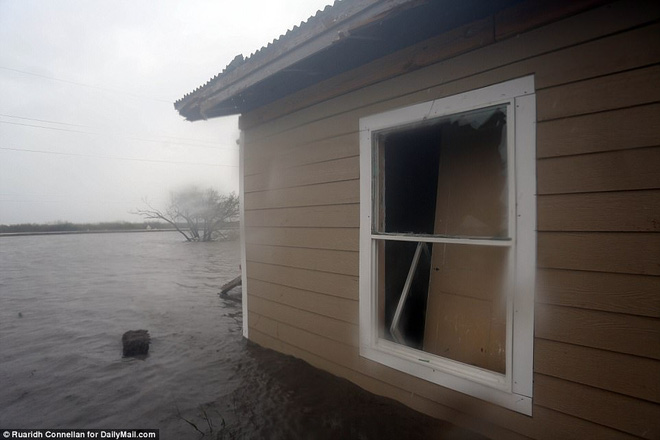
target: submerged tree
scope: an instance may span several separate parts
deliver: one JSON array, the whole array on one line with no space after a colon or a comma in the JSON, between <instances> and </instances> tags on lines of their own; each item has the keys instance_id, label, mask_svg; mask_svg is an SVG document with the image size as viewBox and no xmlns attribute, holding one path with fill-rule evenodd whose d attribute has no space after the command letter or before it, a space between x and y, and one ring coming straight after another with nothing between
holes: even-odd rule
<instances>
[{"instance_id":1,"label":"submerged tree","mask_svg":"<svg viewBox=\"0 0 660 440\"><path fill-rule=\"evenodd\" d=\"M227 195L222 195L214 189L207 189L203 190L197 187L190 187L184 190L171 193L169 206L164 210L155 208L145 200L146 209L136 209L133 213L141 216L146 219L161 220L170 224L189 241L197 241L206 242L227 238L226 230L231 223L236 221L239 211L239 199L234 193Z\"/></svg>"}]
</instances>

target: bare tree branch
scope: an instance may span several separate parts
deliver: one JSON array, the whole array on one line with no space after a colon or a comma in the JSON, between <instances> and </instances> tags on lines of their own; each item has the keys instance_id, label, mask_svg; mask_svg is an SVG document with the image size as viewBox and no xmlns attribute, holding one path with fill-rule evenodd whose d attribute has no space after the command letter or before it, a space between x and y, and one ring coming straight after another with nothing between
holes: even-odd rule
<instances>
[{"instance_id":1,"label":"bare tree branch","mask_svg":"<svg viewBox=\"0 0 660 440\"><path fill-rule=\"evenodd\" d=\"M233 193L226 195L222 195L213 189L200 190L196 187L191 187L181 191L171 193L169 205L164 211L153 207L147 200L142 200L147 208L137 209L131 212L146 219L162 220L171 225L189 241L211 241L218 238L226 240L227 236L222 230L237 219L239 208L239 198ZM181 226L184 222L187 226L187 231Z\"/></svg>"}]
</instances>

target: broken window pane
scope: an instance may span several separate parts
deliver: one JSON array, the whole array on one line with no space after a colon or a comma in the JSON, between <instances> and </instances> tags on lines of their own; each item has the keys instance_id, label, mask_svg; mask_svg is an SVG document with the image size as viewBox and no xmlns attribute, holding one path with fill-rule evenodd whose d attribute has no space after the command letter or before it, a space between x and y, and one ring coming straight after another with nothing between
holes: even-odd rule
<instances>
[{"instance_id":1,"label":"broken window pane","mask_svg":"<svg viewBox=\"0 0 660 440\"><path fill-rule=\"evenodd\" d=\"M484 240L509 239L506 104L471 111L382 132L377 135L376 195L374 232L398 235L415 235L448 238L478 238ZM379 325L380 337L443 357L504 374L506 369L506 331L508 262L510 249L506 246L377 240Z\"/></svg>"},{"instance_id":2,"label":"broken window pane","mask_svg":"<svg viewBox=\"0 0 660 440\"><path fill-rule=\"evenodd\" d=\"M509 247L435 243L424 243L418 262L413 267L413 259L418 243L411 242L383 240L378 242L378 283L379 325L380 337L389 340L447 358L504 374L506 354L506 312L507 308L506 285ZM412 274L410 288L404 301L401 300L408 274ZM395 322L394 315L401 301L402 312L399 319Z\"/></svg>"},{"instance_id":3,"label":"broken window pane","mask_svg":"<svg viewBox=\"0 0 660 440\"><path fill-rule=\"evenodd\" d=\"M379 301L380 306L381 337L418 349L423 349L424 326L425 324L431 262L430 246L425 245L412 276L408 295L403 304L400 316L395 326L396 330L392 332L392 327L395 313L401 299L404 287L410 271L417 245L413 242L383 241L378 243L379 267L380 282Z\"/></svg>"},{"instance_id":4,"label":"broken window pane","mask_svg":"<svg viewBox=\"0 0 660 440\"><path fill-rule=\"evenodd\" d=\"M437 119L410 127L399 128L378 134L377 159L377 207L375 232L435 235L450 237L489 238L508 238L508 194L507 179L506 104L472 111Z\"/></svg>"},{"instance_id":5,"label":"broken window pane","mask_svg":"<svg viewBox=\"0 0 660 440\"><path fill-rule=\"evenodd\" d=\"M501 373L505 373L506 337L506 318L507 300L505 286L508 273L508 247L478 246L455 244L434 244L433 248L423 349L427 352Z\"/></svg>"}]
</instances>

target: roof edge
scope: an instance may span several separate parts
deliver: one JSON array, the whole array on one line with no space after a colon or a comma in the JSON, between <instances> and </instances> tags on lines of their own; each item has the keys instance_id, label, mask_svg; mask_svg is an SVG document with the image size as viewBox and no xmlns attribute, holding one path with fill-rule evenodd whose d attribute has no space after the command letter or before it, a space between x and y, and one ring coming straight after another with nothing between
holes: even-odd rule
<instances>
[{"instance_id":1,"label":"roof edge","mask_svg":"<svg viewBox=\"0 0 660 440\"><path fill-rule=\"evenodd\" d=\"M343 39L350 37L351 31L375 20L393 10L406 5L414 6L429 0L336 0L332 6L328 6L275 40L246 58L238 54L221 73L174 103L175 109L188 120L192 121L206 119L210 109L223 104L221 115L238 114L242 112L241 104L232 101L239 93L275 74Z\"/></svg>"}]
</instances>

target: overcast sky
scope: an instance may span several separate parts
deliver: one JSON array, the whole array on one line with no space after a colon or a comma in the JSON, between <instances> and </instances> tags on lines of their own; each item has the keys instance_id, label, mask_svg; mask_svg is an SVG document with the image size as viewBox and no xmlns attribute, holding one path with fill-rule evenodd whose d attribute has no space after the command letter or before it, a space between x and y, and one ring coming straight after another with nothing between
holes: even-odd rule
<instances>
[{"instance_id":1,"label":"overcast sky","mask_svg":"<svg viewBox=\"0 0 660 440\"><path fill-rule=\"evenodd\" d=\"M0 0L0 224L58 222L141 221L129 213L147 199L154 205L165 205L171 191L189 184L215 188L223 192L238 191L238 132L236 116L192 123L184 121L173 108L173 103L220 72L239 53L247 56L323 8L331 0L129 0Z\"/></svg>"}]
</instances>

